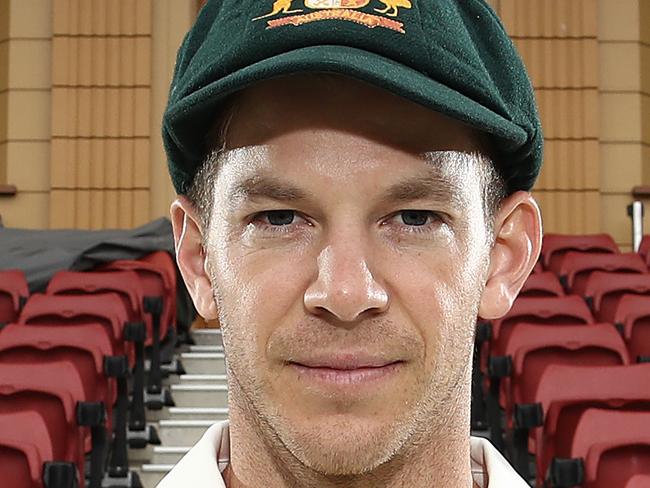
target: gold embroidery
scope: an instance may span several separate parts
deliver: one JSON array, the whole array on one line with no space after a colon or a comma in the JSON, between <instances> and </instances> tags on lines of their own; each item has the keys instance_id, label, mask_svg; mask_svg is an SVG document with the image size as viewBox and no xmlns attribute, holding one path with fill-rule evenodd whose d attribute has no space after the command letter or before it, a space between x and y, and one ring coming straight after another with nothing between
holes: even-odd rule
<instances>
[{"instance_id":1,"label":"gold embroidery","mask_svg":"<svg viewBox=\"0 0 650 488\"><path fill-rule=\"evenodd\" d=\"M290 25L297 26L315 21L331 19L346 20L355 22L366 26L372 28L379 26L391 29L403 34L405 33L402 23L391 19L361 12L357 12L353 10L339 9L330 9L302 15L297 15L270 20L269 19L267 29Z\"/></svg>"},{"instance_id":2,"label":"gold embroidery","mask_svg":"<svg viewBox=\"0 0 650 488\"><path fill-rule=\"evenodd\" d=\"M281 17L267 21L267 29L290 25L297 26L317 21L332 19L351 21L372 28L379 26L404 34L403 23L386 17L359 11L357 10L370 4L371 0L304 0L304 6L309 9L317 11L298 15L285 15L301 12L304 12L300 9L292 9L292 0L275 0L273 4L272 11L264 15L251 19L254 21L265 18L281 15ZM386 8L373 10L389 17L397 17L399 13L399 8L412 8L411 0L379 0Z\"/></svg>"},{"instance_id":3,"label":"gold embroidery","mask_svg":"<svg viewBox=\"0 0 650 488\"><path fill-rule=\"evenodd\" d=\"M300 12L303 12L300 9L292 10L291 9L292 0L277 0L273 3L273 7L271 12L265 15L260 16L253 19L253 21L268 17L275 16L281 12L285 14Z\"/></svg>"},{"instance_id":4,"label":"gold embroidery","mask_svg":"<svg viewBox=\"0 0 650 488\"><path fill-rule=\"evenodd\" d=\"M408 8L408 9L412 8L412 3L408 0L378 0L386 6L386 8L382 10L376 8L375 11L394 17L398 15L398 7ZM388 11L392 9L391 13Z\"/></svg>"},{"instance_id":5,"label":"gold embroidery","mask_svg":"<svg viewBox=\"0 0 650 488\"><path fill-rule=\"evenodd\" d=\"M304 3L306 7L313 9L324 9L345 8L349 8L354 9L361 8L367 6L370 2L370 0L305 0Z\"/></svg>"}]
</instances>

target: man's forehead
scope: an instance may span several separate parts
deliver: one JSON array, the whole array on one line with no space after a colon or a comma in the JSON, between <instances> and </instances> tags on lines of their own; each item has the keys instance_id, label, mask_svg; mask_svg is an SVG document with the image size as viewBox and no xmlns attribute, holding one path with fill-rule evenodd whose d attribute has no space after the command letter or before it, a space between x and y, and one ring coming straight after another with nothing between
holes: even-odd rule
<instances>
[{"instance_id":1,"label":"man's forehead","mask_svg":"<svg viewBox=\"0 0 650 488\"><path fill-rule=\"evenodd\" d=\"M223 154L222 183L220 192L224 192L227 200L232 206L247 201L269 199L288 202L303 201L317 201L324 190L328 194L332 189L321 186L322 180L313 176L323 169L327 179L331 173L320 164L315 173L311 172L307 161L275 161L268 146L255 146L228 150ZM478 155L453 151L437 151L413 155L418 164L409 164L407 170L398 170L399 162L385 165L377 170L380 174L373 174L372 198L395 202L429 199L461 206L468 190L473 187L472 182L476 182L477 166L480 162ZM353 185L363 179L363 170L355 177L338 176L335 181L343 185Z\"/></svg>"},{"instance_id":2,"label":"man's forehead","mask_svg":"<svg viewBox=\"0 0 650 488\"><path fill-rule=\"evenodd\" d=\"M314 128L329 129L340 133L358 134L381 143L423 153L433 150L475 150L484 146L484 137L467 125L376 86L346 76L330 74L312 74L306 73L262 81L237 93L234 103L236 107L228 124L227 147L234 148L268 141L288 133Z\"/></svg>"}]
</instances>

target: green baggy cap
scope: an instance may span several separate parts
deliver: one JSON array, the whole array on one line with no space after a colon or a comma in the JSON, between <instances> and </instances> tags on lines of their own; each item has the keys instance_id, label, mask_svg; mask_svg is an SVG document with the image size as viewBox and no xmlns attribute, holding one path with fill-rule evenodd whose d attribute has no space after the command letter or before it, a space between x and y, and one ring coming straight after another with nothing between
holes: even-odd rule
<instances>
[{"instance_id":1,"label":"green baggy cap","mask_svg":"<svg viewBox=\"0 0 650 488\"><path fill-rule=\"evenodd\" d=\"M163 136L170 172L176 190L180 195L188 192L198 168L206 156L206 137L224 97L262 80L300 72L326 72L342 74L368 82L488 133L496 150L496 164L506 181L509 192L531 189L541 167L543 150L543 136L532 87L524 66L502 24L491 8L483 0L209 0L179 49L167 107L163 120Z\"/></svg>"}]
</instances>

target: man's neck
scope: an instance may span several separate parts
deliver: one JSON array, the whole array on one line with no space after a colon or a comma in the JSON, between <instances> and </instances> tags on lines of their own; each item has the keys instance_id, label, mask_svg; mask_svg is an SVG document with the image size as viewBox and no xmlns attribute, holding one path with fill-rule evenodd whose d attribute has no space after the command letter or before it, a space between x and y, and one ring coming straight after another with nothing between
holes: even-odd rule
<instances>
[{"instance_id":1,"label":"man's neck","mask_svg":"<svg viewBox=\"0 0 650 488\"><path fill-rule=\"evenodd\" d=\"M351 477L327 477L312 470L300 462L279 442L269 441L246 408L239 408L231 395L230 419L231 463L224 475L227 488L252 488L260 486L271 486L281 488L315 488L360 488L386 486L393 488L408 487L436 487L440 486L473 487L470 459L469 413L464 407L448 417L449 422L444 426L444 434L429 432L411 440L412 447L376 469L363 475Z\"/></svg>"}]
</instances>

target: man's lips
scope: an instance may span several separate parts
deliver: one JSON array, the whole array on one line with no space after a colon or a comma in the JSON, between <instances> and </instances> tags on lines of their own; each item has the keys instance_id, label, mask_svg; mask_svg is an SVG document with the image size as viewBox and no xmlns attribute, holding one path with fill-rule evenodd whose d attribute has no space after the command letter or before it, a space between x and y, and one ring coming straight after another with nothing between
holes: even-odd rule
<instances>
[{"instance_id":1,"label":"man's lips","mask_svg":"<svg viewBox=\"0 0 650 488\"><path fill-rule=\"evenodd\" d=\"M330 356L312 357L295 361L289 361L288 365L297 371L302 378L335 386L358 385L388 377L402 366L404 362L400 360L394 360L373 356L349 354L339 354Z\"/></svg>"},{"instance_id":2,"label":"man's lips","mask_svg":"<svg viewBox=\"0 0 650 488\"><path fill-rule=\"evenodd\" d=\"M379 368L403 361L394 359L390 359L367 354L357 354L355 353L345 354L338 353L329 355L323 354L287 361L291 363L308 368L340 370L351 370L373 368Z\"/></svg>"}]
</instances>

